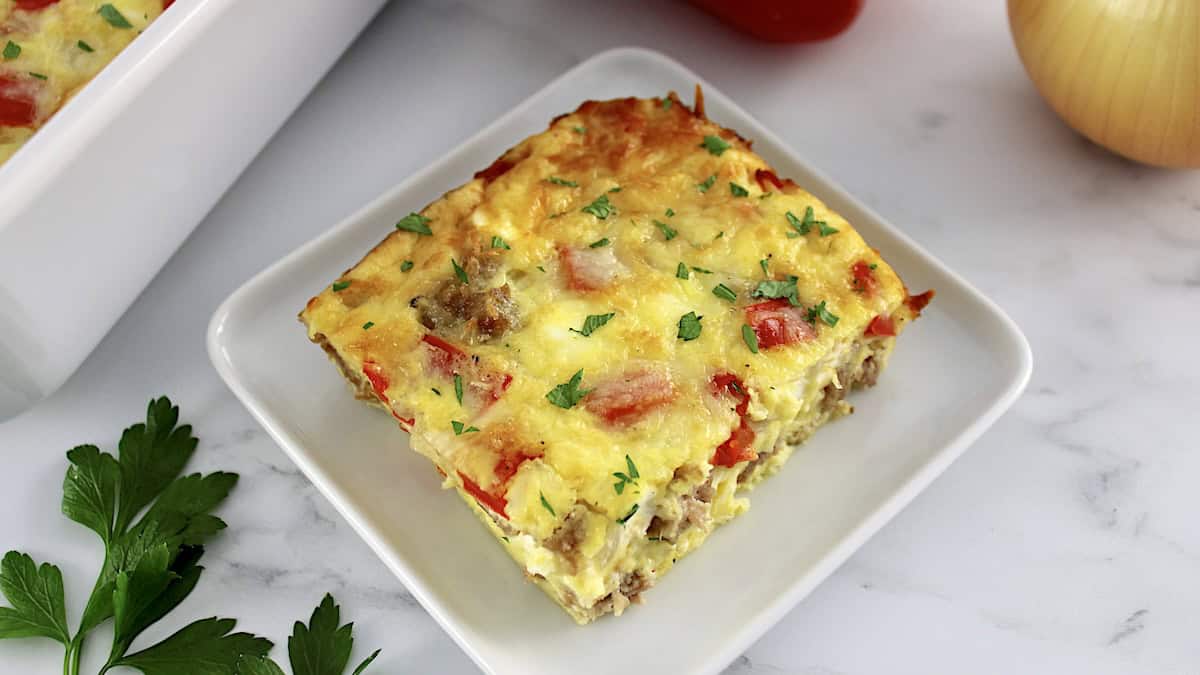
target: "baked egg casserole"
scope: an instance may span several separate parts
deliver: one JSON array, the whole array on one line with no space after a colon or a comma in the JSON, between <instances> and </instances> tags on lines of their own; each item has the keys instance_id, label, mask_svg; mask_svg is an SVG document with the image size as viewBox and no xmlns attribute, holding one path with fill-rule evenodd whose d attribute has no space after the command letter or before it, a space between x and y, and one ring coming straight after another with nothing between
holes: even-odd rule
<instances>
[{"instance_id":1,"label":"baked egg casserole","mask_svg":"<svg viewBox=\"0 0 1200 675\"><path fill-rule=\"evenodd\" d=\"M4 163L80 89L88 82L174 1L168 0L0 0L0 164Z\"/></svg>"},{"instance_id":2,"label":"baked egg casserole","mask_svg":"<svg viewBox=\"0 0 1200 675\"><path fill-rule=\"evenodd\" d=\"M850 390L874 385L897 337L932 297L931 290L911 297L900 278L844 219L791 180L777 176L745 139L706 118L699 88L693 109L676 97L590 101L514 147L469 181L416 213L398 214L396 228L359 262L308 302L299 318L362 398L385 407L409 436L412 448L426 456L531 579L580 623L624 610L721 524L748 509L747 490L779 468L799 444L825 422L853 411L845 397Z\"/></svg>"}]
</instances>

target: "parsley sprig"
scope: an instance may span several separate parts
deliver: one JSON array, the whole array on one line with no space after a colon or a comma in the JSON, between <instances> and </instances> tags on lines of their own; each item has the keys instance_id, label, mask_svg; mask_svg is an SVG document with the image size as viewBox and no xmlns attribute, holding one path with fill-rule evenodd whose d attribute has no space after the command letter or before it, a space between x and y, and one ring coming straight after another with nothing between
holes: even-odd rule
<instances>
[{"instance_id":1,"label":"parsley sprig","mask_svg":"<svg viewBox=\"0 0 1200 675\"><path fill-rule=\"evenodd\" d=\"M601 220L606 219L617 210L609 201L607 194L604 194L595 199L593 202L581 209L582 212L590 214Z\"/></svg>"},{"instance_id":2,"label":"parsley sprig","mask_svg":"<svg viewBox=\"0 0 1200 675\"><path fill-rule=\"evenodd\" d=\"M564 409L570 409L580 401L593 390L583 390L579 388L583 378L583 370L579 369L570 379L567 383L557 385L554 389L546 394L546 398L554 405Z\"/></svg>"},{"instance_id":3,"label":"parsley sprig","mask_svg":"<svg viewBox=\"0 0 1200 675\"><path fill-rule=\"evenodd\" d=\"M591 336L593 332L607 324L616 314L611 312L606 314L596 315L588 315L585 319L581 329L569 328L568 330L579 334L585 337Z\"/></svg>"},{"instance_id":4,"label":"parsley sprig","mask_svg":"<svg viewBox=\"0 0 1200 675\"><path fill-rule=\"evenodd\" d=\"M226 472L181 475L199 443L188 424L179 425L179 410L166 396L150 401L145 421L128 427L121 436L115 457L93 445L79 445L66 453L70 464L63 482L62 513L96 533L105 547L105 559L74 636L67 621L63 578L59 567L10 550L0 562L0 589L10 606L0 606L0 638L43 637L59 642L65 649L63 675L78 675L85 639L92 630L112 619L112 644L101 674L120 666L139 670L145 675L282 675L282 670L266 656L273 642L245 632L232 632L237 620L213 617L197 620L147 648L129 654L135 640L188 597L199 581L204 542L227 527L212 511L223 502L238 480L238 475ZM297 623L288 647L295 675L343 675L352 646L351 625L338 626L338 608L327 594L307 627ZM354 671L359 675L379 652L375 652Z\"/></svg>"},{"instance_id":5,"label":"parsley sprig","mask_svg":"<svg viewBox=\"0 0 1200 675\"><path fill-rule=\"evenodd\" d=\"M636 466L630 456L627 453L625 456L627 472L622 472L618 471L611 474L619 480L613 486L615 491L618 495L622 494L627 484L632 484L636 485L640 475Z\"/></svg>"}]
</instances>

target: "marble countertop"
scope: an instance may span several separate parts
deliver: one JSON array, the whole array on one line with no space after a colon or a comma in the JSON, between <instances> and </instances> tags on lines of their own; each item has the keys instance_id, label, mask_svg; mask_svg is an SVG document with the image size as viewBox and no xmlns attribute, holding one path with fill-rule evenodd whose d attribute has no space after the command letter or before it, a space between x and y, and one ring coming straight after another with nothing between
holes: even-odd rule
<instances>
[{"instance_id":1,"label":"marble countertop","mask_svg":"<svg viewBox=\"0 0 1200 675\"><path fill-rule=\"evenodd\" d=\"M148 398L165 393L177 401L202 440L192 468L236 470L242 481L220 513L232 526L210 547L200 588L165 624L216 614L241 617L240 627L281 641L329 589L355 624L359 648L384 647L374 672L473 674L475 668L246 413L214 373L204 349L204 329L216 305L245 279L454 146L572 65L609 46L642 45L662 51L702 74L789 143L1002 305L1027 333L1037 362L1030 387L1015 407L919 498L731 666L726 673L866 674L871 673L1194 673L1200 666L1196 621L1200 605L1200 451L1200 359L1200 173L1160 171L1133 165L1090 145L1061 124L1037 96L1015 57L1002 3L873 0L848 35L827 44L783 48L750 42L682 3L391 2L206 219L67 385L38 408L0 427L0 545L59 563L66 577L69 613L75 621L102 558L95 536L58 513L66 449L86 441L113 448L121 427L139 418ZM0 672L50 672L62 654L49 642L0 642Z\"/></svg>"}]
</instances>

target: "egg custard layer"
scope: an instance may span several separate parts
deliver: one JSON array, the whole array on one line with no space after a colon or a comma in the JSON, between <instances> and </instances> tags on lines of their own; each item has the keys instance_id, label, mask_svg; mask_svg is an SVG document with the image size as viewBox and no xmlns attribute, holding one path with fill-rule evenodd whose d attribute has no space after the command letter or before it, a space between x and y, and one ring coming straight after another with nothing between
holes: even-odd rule
<instances>
[{"instance_id":1,"label":"egg custard layer","mask_svg":"<svg viewBox=\"0 0 1200 675\"><path fill-rule=\"evenodd\" d=\"M4 163L58 110L171 4L172 0L0 0L0 164Z\"/></svg>"},{"instance_id":2,"label":"egg custard layer","mask_svg":"<svg viewBox=\"0 0 1200 675\"><path fill-rule=\"evenodd\" d=\"M589 101L507 152L475 177L415 214L398 214L397 229L300 312L311 340L322 346L362 397L385 406L411 438L412 447L430 459L533 581L580 623L623 610L715 528L748 508L745 490L780 466L796 445L823 423L852 410L843 398L849 389L873 385L899 334L933 294L910 297L898 276L844 219L790 180L780 179L740 136L707 120L698 94L694 110L676 98Z\"/></svg>"}]
</instances>

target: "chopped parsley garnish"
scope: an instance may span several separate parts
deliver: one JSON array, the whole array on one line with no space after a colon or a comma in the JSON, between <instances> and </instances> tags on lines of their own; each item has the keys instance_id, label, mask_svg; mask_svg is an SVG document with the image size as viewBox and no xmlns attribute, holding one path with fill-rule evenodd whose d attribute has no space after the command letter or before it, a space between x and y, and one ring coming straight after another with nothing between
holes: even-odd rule
<instances>
[{"instance_id":1,"label":"chopped parsley garnish","mask_svg":"<svg viewBox=\"0 0 1200 675\"><path fill-rule=\"evenodd\" d=\"M668 207L665 211L665 216L668 217L672 217L676 214L672 208Z\"/></svg>"},{"instance_id":2,"label":"chopped parsley garnish","mask_svg":"<svg viewBox=\"0 0 1200 675\"><path fill-rule=\"evenodd\" d=\"M554 176L552 176L547 179L547 182L558 185L562 186L571 187L578 187L578 183L574 181L567 180Z\"/></svg>"},{"instance_id":3,"label":"chopped parsley garnish","mask_svg":"<svg viewBox=\"0 0 1200 675\"><path fill-rule=\"evenodd\" d=\"M878 266L876 263L872 263L867 266L871 270L876 270Z\"/></svg>"},{"instance_id":4,"label":"chopped parsley garnish","mask_svg":"<svg viewBox=\"0 0 1200 675\"><path fill-rule=\"evenodd\" d=\"M605 237L589 244L589 248L598 248L607 246L611 244L610 238Z\"/></svg>"},{"instance_id":5,"label":"chopped parsley garnish","mask_svg":"<svg viewBox=\"0 0 1200 675\"><path fill-rule=\"evenodd\" d=\"M616 521L621 524L624 524L636 514L639 508L639 505L635 503L627 514Z\"/></svg>"},{"instance_id":6,"label":"chopped parsley garnish","mask_svg":"<svg viewBox=\"0 0 1200 675\"><path fill-rule=\"evenodd\" d=\"M653 224L663 233L665 240L670 241L678 235L677 231L665 223L657 220L653 220Z\"/></svg>"},{"instance_id":7,"label":"chopped parsley garnish","mask_svg":"<svg viewBox=\"0 0 1200 675\"><path fill-rule=\"evenodd\" d=\"M625 459L628 472L615 472L611 475L618 478L618 482L613 485L615 491L618 495L623 494L624 487L628 484L636 484L640 476L636 467L629 455L626 454Z\"/></svg>"},{"instance_id":8,"label":"chopped parsley garnish","mask_svg":"<svg viewBox=\"0 0 1200 675\"><path fill-rule=\"evenodd\" d=\"M98 9L98 14L113 27L125 29L132 28L132 24L110 3L106 3Z\"/></svg>"},{"instance_id":9,"label":"chopped parsley garnish","mask_svg":"<svg viewBox=\"0 0 1200 675\"><path fill-rule=\"evenodd\" d=\"M582 329L578 330L570 327L569 331L577 333L585 337L589 337L592 333L609 322L616 314L611 312L610 313L595 315L588 315L583 324Z\"/></svg>"},{"instance_id":10,"label":"chopped parsley garnish","mask_svg":"<svg viewBox=\"0 0 1200 675\"><path fill-rule=\"evenodd\" d=\"M402 230L414 232L421 235L432 235L432 232L428 226L430 219L414 212L405 217L396 223L396 228Z\"/></svg>"},{"instance_id":11,"label":"chopped parsley garnish","mask_svg":"<svg viewBox=\"0 0 1200 675\"><path fill-rule=\"evenodd\" d=\"M701 320L704 317L698 316L694 311L686 314L681 317L678 323L678 328L677 337L684 341L690 341L699 337L702 329Z\"/></svg>"},{"instance_id":12,"label":"chopped parsley garnish","mask_svg":"<svg viewBox=\"0 0 1200 675\"><path fill-rule=\"evenodd\" d=\"M690 274L687 266L683 262L679 262L677 268L675 276L680 279L684 279L685 280L690 278Z\"/></svg>"},{"instance_id":13,"label":"chopped parsley garnish","mask_svg":"<svg viewBox=\"0 0 1200 675\"><path fill-rule=\"evenodd\" d=\"M586 396L592 390L581 390L579 387L581 383L583 375L583 370L579 369L570 379L567 383L557 385L554 389L546 394L546 398L554 405L564 409L570 409Z\"/></svg>"},{"instance_id":14,"label":"chopped parsley garnish","mask_svg":"<svg viewBox=\"0 0 1200 675\"><path fill-rule=\"evenodd\" d=\"M717 284L712 290L713 294L718 297L732 302L736 300L736 293L732 290L723 284Z\"/></svg>"},{"instance_id":15,"label":"chopped parsley garnish","mask_svg":"<svg viewBox=\"0 0 1200 675\"><path fill-rule=\"evenodd\" d=\"M493 236L491 239L491 248L498 249L511 250L510 246L504 241L504 239L498 236Z\"/></svg>"},{"instance_id":16,"label":"chopped parsley garnish","mask_svg":"<svg viewBox=\"0 0 1200 675\"><path fill-rule=\"evenodd\" d=\"M759 264L765 276L769 276L769 263L770 255L768 257L760 260Z\"/></svg>"},{"instance_id":17,"label":"chopped parsley garnish","mask_svg":"<svg viewBox=\"0 0 1200 675\"><path fill-rule=\"evenodd\" d=\"M692 266L691 269L697 273L706 274L712 274L712 271L707 269L695 266Z\"/></svg>"},{"instance_id":18,"label":"chopped parsley garnish","mask_svg":"<svg viewBox=\"0 0 1200 675\"><path fill-rule=\"evenodd\" d=\"M593 215L599 219L603 220L610 216L617 209L610 203L606 194L600 196L590 204L582 208L581 211Z\"/></svg>"},{"instance_id":19,"label":"chopped parsley garnish","mask_svg":"<svg viewBox=\"0 0 1200 675\"><path fill-rule=\"evenodd\" d=\"M807 235L811 230L814 225L817 226L821 237L827 236L838 232L838 230L830 226L824 221L816 220L813 208L807 205L803 219L799 219L790 211L785 214L788 221L795 231L794 233L789 232L787 237L792 238L803 235Z\"/></svg>"},{"instance_id":20,"label":"chopped parsley garnish","mask_svg":"<svg viewBox=\"0 0 1200 675\"><path fill-rule=\"evenodd\" d=\"M413 268L414 264L412 260L406 260L401 263L400 268L401 272L408 272Z\"/></svg>"},{"instance_id":21,"label":"chopped parsley garnish","mask_svg":"<svg viewBox=\"0 0 1200 675\"><path fill-rule=\"evenodd\" d=\"M479 432L480 430L474 426L467 426L463 423L454 419L451 423L453 429L456 436L474 432Z\"/></svg>"},{"instance_id":22,"label":"chopped parsley garnish","mask_svg":"<svg viewBox=\"0 0 1200 675\"><path fill-rule=\"evenodd\" d=\"M743 324L741 329L743 339L750 351L755 354L759 353L759 348L757 336L755 332L751 326Z\"/></svg>"},{"instance_id":23,"label":"chopped parsley garnish","mask_svg":"<svg viewBox=\"0 0 1200 675\"><path fill-rule=\"evenodd\" d=\"M724 237L725 233L724 231L721 231L714 237L714 241L720 239Z\"/></svg>"},{"instance_id":24,"label":"chopped parsley garnish","mask_svg":"<svg viewBox=\"0 0 1200 675\"><path fill-rule=\"evenodd\" d=\"M672 104L672 100L668 97L663 97L661 105L664 110L669 109Z\"/></svg>"},{"instance_id":25,"label":"chopped parsley garnish","mask_svg":"<svg viewBox=\"0 0 1200 675\"><path fill-rule=\"evenodd\" d=\"M747 189L733 182L729 182L729 186L732 196L737 197L746 197L750 195Z\"/></svg>"},{"instance_id":26,"label":"chopped parsley garnish","mask_svg":"<svg viewBox=\"0 0 1200 675\"><path fill-rule=\"evenodd\" d=\"M573 129L574 132L580 134L585 134L586 132L586 128L581 126L574 126Z\"/></svg>"},{"instance_id":27,"label":"chopped parsley garnish","mask_svg":"<svg viewBox=\"0 0 1200 675\"><path fill-rule=\"evenodd\" d=\"M461 405L463 402L463 384L461 375L456 372L453 376L454 389L457 402Z\"/></svg>"},{"instance_id":28,"label":"chopped parsley garnish","mask_svg":"<svg viewBox=\"0 0 1200 675\"><path fill-rule=\"evenodd\" d=\"M367 321L367 322L363 324L362 329L364 330L368 330L376 324L372 321Z\"/></svg>"},{"instance_id":29,"label":"chopped parsley garnish","mask_svg":"<svg viewBox=\"0 0 1200 675\"><path fill-rule=\"evenodd\" d=\"M823 221L815 221L818 226L820 236L823 237L837 233L839 230L828 225Z\"/></svg>"},{"instance_id":30,"label":"chopped parsley garnish","mask_svg":"<svg viewBox=\"0 0 1200 675\"><path fill-rule=\"evenodd\" d=\"M89 53L94 52L94 49L87 43L80 39L77 43L77 47L81 50Z\"/></svg>"},{"instance_id":31,"label":"chopped parsley garnish","mask_svg":"<svg viewBox=\"0 0 1200 675\"><path fill-rule=\"evenodd\" d=\"M546 271L544 267L540 265L536 266L536 267L540 272L545 273Z\"/></svg>"},{"instance_id":32,"label":"chopped parsley garnish","mask_svg":"<svg viewBox=\"0 0 1200 675\"><path fill-rule=\"evenodd\" d=\"M20 54L22 50L18 44L10 40L8 40L4 48L2 53L4 60L11 60L17 58Z\"/></svg>"},{"instance_id":33,"label":"chopped parsley garnish","mask_svg":"<svg viewBox=\"0 0 1200 675\"><path fill-rule=\"evenodd\" d=\"M457 278L464 284L469 284L469 279L465 270L458 264L456 260L452 258L451 260L454 273Z\"/></svg>"},{"instance_id":34,"label":"chopped parsley garnish","mask_svg":"<svg viewBox=\"0 0 1200 675\"><path fill-rule=\"evenodd\" d=\"M725 151L731 147L729 143L717 136L706 135L699 147L703 147L711 154L715 156L721 156Z\"/></svg>"},{"instance_id":35,"label":"chopped parsley garnish","mask_svg":"<svg viewBox=\"0 0 1200 675\"><path fill-rule=\"evenodd\" d=\"M347 288L352 284L351 280L345 280L343 281L337 281L332 284L332 290L335 292L339 292Z\"/></svg>"},{"instance_id":36,"label":"chopped parsley garnish","mask_svg":"<svg viewBox=\"0 0 1200 675\"><path fill-rule=\"evenodd\" d=\"M606 192L610 193L614 193L621 192L622 188L621 186L616 186L612 188L611 188Z\"/></svg>"},{"instance_id":37,"label":"chopped parsley garnish","mask_svg":"<svg viewBox=\"0 0 1200 675\"><path fill-rule=\"evenodd\" d=\"M815 323L817 318L832 327L838 323L839 317L833 314L827 309L825 301L822 301L808 310L807 320L811 323Z\"/></svg>"},{"instance_id":38,"label":"chopped parsley garnish","mask_svg":"<svg viewBox=\"0 0 1200 675\"><path fill-rule=\"evenodd\" d=\"M800 302L798 296L797 277L790 275L786 280L765 280L760 282L751 293L751 297L768 298L766 299L786 298L792 306L799 306Z\"/></svg>"},{"instance_id":39,"label":"chopped parsley garnish","mask_svg":"<svg viewBox=\"0 0 1200 675\"><path fill-rule=\"evenodd\" d=\"M48 77L45 75L37 72L29 71L28 73L30 76L40 80L48 80Z\"/></svg>"},{"instance_id":40,"label":"chopped parsley garnish","mask_svg":"<svg viewBox=\"0 0 1200 675\"><path fill-rule=\"evenodd\" d=\"M715 174L709 176L709 178L704 181L695 185L703 194L709 190L715 182L716 178Z\"/></svg>"},{"instance_id":41,"label":"chopped parsley garnish","mask_svg":"<svg viewBox=\"0 0 1200 675\"><path fill-rule=\"evenodd\" d=\"M539 495L541 504L552 516L557 517L556 513L544 495L540 490Z\"/></svg>"},{"instance_id":42,"label":"chopped parsley garnish","mask_svg":"<svg viewBox=\"0 0 1200 675\"><path fill-rule=\"evenodd\" d=\"M440 396L442 395L439 389L435 388L431 388L431 390L435 395Z\"/></svg>"}]
</instances>

